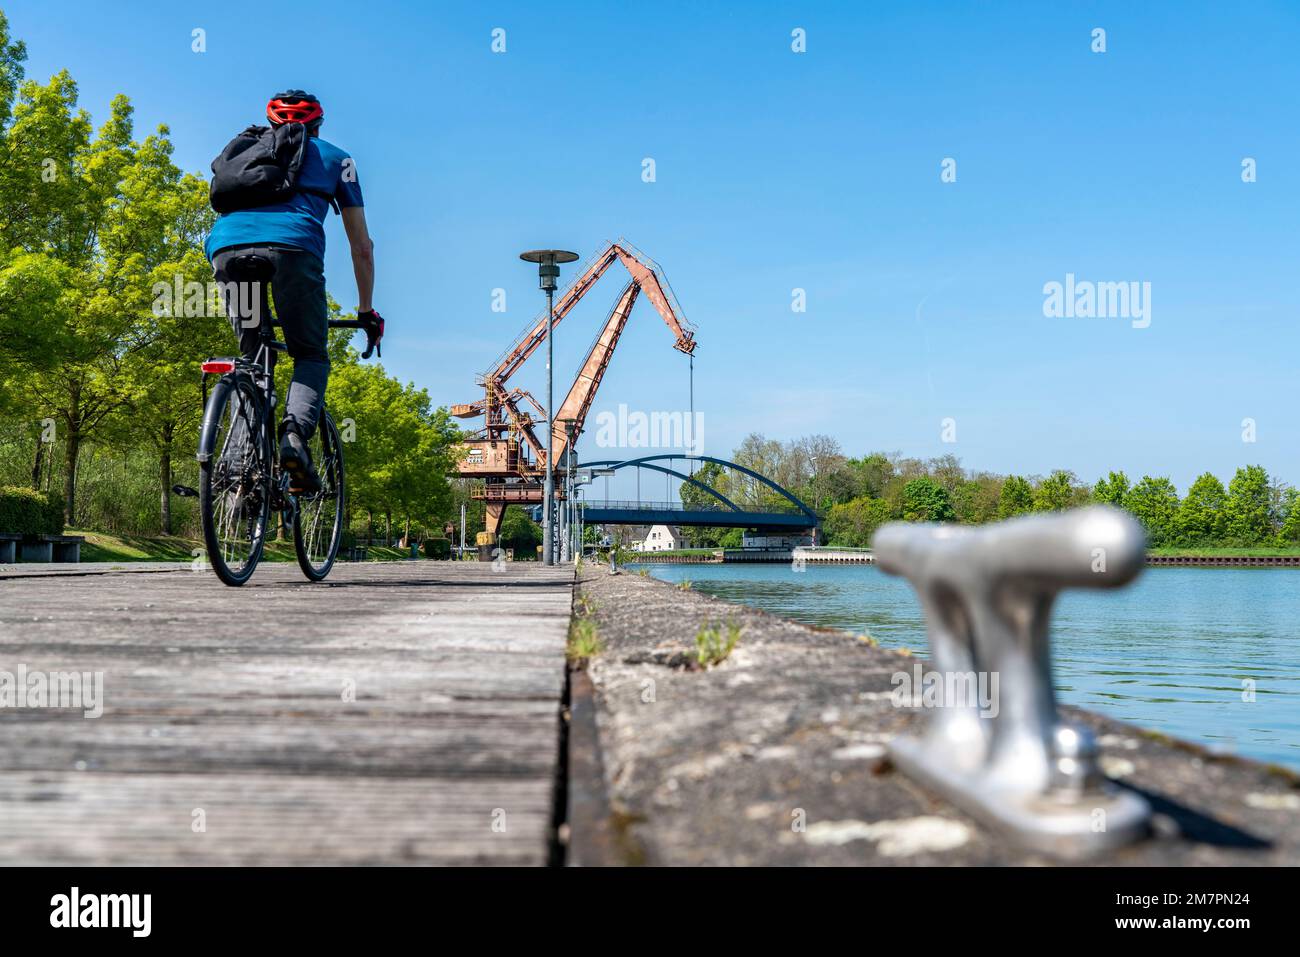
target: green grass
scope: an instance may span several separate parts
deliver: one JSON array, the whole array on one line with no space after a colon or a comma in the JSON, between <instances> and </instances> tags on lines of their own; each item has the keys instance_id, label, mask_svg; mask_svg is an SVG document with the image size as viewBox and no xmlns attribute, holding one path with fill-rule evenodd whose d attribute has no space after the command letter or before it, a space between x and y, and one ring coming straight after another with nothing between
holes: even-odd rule
<instances>
[{"instance_id":1,"label":"green grass","mask_svg":"<svg viewBox=\"0 0 1300 957\"><path fill-rule=\"evenodd\" d=\"M592 617L596 609L596 604L586 594L579 594L574 601L575 616L571 620L566 647L566 657L576 668L584 668L591 659L604 651L604 644L599 635L595 621Z\"/></svg>"},{"instance_id":2,"label":"green grass","mask_svg":"<svg viewBox=\"0 0 1300 957\"><path fill-rule=\"evenodd\" d=\"M585 665L589 660L602 652L604 648L595 623L591 618L576 618L571 622L566 650L566 655L570 661L577 665Z\"/></svg>"},{"instance_id":3,"label":"green grass","mask_svg":"<svg viewBox=\"0 0 1300 957\"><path fill-rule=\"evenodd\" d=\"M1155 556L1172 557L1263 557L1300 555L1300 547L1290 546L1288 547L1165 547L1148 549L1148 553Z\"/></svg>"},{"instance_id":4,"label":"green grass","mask_svg":"<svg viewBox=\"0 0 1300 957\"><path fill-rule=\"evenodd\" d=\"M705 669L717 665L727 658L734 649L740 638L741 627L732 620L725 623L709 624L702 625L695 637L697 663Z\"/></svg>"},{"instance_id":5,"label":"green grass","mask_svg":"<svg viewBox=\"0 0 1300 957\"><path fill-rule=\"evenodd\" d=\"M86 540L81 549L81 560L85 562L155 562L194 561L196 549L201 556L207 554L201 540L175 536L131 536L77 529L67 529L66 534L84 536ZM293 543L290 539L285 541L269 540L264 548L263 561L278 562L296 562ZM371 561L405 560L409 554L408 550L378 546L369 548L368 557Z\"/></svg>"},{"instance_id":6,"label":"green grass","mask_svg":"<svg viewBox=\"0 0 1300 957\"><path fill-rule=\"evenodd\" d=\"M684 548L654 552L638 552L627 550L620 556L630 564L636 564L644 558L652 560L657 556L688 555L711 555L724 549L720 548Z\"/></svg>"},{"instance_id":7,"label":"green grass","mask_svg":"<svg viewBox=\"0 0 1300 957\"><path fill-rule=\"evenodd\" d=\"M83 562L183 561L193 561L193 549L202 549L201 542L177 536L164 536L148 537L121 535L78 529L66 529L65 534L83 536L85 540L80 551L80 557Z\"/></svg>"}]
</instances>

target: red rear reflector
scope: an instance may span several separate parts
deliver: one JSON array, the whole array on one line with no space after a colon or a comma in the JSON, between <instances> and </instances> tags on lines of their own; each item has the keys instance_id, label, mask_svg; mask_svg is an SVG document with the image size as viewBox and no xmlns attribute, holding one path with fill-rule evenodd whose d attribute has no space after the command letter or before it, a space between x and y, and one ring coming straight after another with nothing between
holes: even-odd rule
<instances>
[{"instance_id":1,"label":"red rear reflector","mask_svg":"<svg viewBox=\"0 0 1300 957\"><path fill-rule=\"evenodd\" d=\"M224 374L232 372L235 366L234 362L230 360L210 360L202 363L201 368L204 373L219 374Z\"/></svg>"}]
</instances>

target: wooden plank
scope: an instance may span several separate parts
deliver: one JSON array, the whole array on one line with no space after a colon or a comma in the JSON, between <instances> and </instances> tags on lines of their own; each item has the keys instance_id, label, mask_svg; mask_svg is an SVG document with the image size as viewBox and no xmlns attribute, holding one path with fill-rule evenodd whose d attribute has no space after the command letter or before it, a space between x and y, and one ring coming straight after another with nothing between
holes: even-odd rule
<instances>
[{"instance_id":1,"label":"wooden plank","mask_svg":"<svg viewBox=\"0 0 1300 957\"><path fill-rule=\"evenodd\" d=\"M572 570L519 563L495 573L490 565L416 562L338 566L324 585L309 584L294 567L264 566L246 588L227 589L209 571L0 579L0 672L103 672L103 715L90 719L77 710L0 708L0 863L148 864L545 863L550 849ZM207 831L194 831L196 816L204 818Z\"/></svg>"}]
</instances>

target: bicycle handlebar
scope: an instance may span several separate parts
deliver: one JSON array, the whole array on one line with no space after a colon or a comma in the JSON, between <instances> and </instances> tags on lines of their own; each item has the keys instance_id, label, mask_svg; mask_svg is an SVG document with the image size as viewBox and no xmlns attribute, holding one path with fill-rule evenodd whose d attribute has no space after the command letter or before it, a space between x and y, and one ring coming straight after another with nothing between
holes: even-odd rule
<instances>
[{"instance_id":1,"label":"bicycle handlebar","mask_svg":"<svg viewBox=\"0 0 1300 957\"><path fill-rule=\"evenodd\" d=\"M374 322L369 322L365 320L355 319L351 320L327 320L328 328L342 328L363 329L367 336L367 346L362 355L362 359L368 359L379 346L379 339L375 334L379 330ZM274 327L282 327L282 323L276 319L272 319L270 324ZM381 349L378 354L382 357Z\"/></svg>"},{"instance_id":2,"label":"bicycle handlebar","mask_svg":"<svg viewBox=\"0 0 1300 957\"><path fill-rule=\"evenodd\" d=\"M384 321L377 313L370 312L367 318L360 318L353 320L333 320L328 322L329 326L337 328L360 328L365 331L367 339L367 346L361 356L362 359L369 359L372 353L377 353L382 358L382 350L380 346L384 330Z\"/></svg>"}]
</instances>

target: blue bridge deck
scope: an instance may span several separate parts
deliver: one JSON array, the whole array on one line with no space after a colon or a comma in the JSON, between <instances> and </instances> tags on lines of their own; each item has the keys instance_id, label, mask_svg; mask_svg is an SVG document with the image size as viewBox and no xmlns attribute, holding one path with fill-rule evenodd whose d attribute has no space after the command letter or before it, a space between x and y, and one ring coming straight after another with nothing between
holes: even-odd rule
<instances>
[{"instance_id":1,"label":"blue bridge deck","mask_svg":"<svg viewBox=\"0 0 1300 957\"><path fill-rule=\"evenodd\" d=\"M751 528L775 531L803 530L815 528L819 523L816 514L794 495L770 479L741 465L711 456L695 455L659 454L621 461L603 460L580 463L578 469L601 468L611 472L627 468L646 469L677 478L711 497L707 505L687 507L677 502L613 501L585 501L582 505L584 520L587 524L664 525L708 527ZM788 504L751 508L740 505L693 475L681 472L669 466L677 460L693 463L712 463L750 478L775 493ZM657 464L668 460L670 465Z\"/></svg>"}]
</instances>

